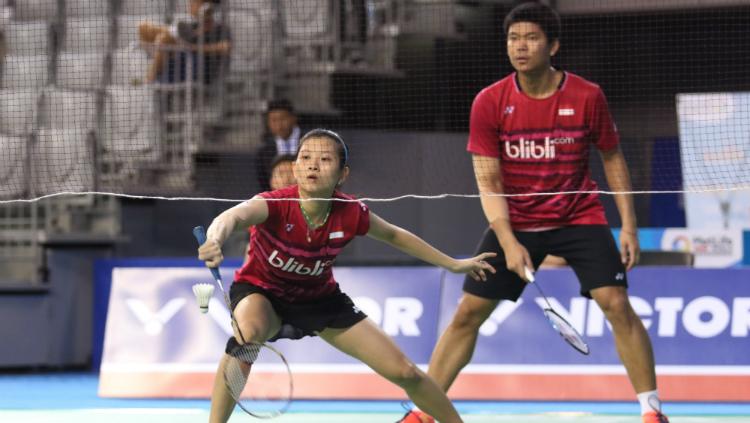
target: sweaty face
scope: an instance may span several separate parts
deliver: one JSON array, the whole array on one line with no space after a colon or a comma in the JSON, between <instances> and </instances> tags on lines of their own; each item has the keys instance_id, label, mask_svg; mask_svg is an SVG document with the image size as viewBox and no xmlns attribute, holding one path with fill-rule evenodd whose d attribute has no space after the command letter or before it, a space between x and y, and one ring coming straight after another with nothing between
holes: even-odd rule
<instances>
[{"instance_id":1,"label":"sweaty face","mask_svg":"<svg viewBox=\"0 0 750 423\"><path fill-rule=\"evenodd\" d=\"M286 110L272 110L268 112L267 118L267 122L269 130L273 136L288 139L297 123L295 115Z\"/></svg>"},{"instance_id":2,"label":"sweaty face","mask_svg":"<svg viewBox=\"0 0 750 423\"><path fill-rule=\"evenodd\" d=\"M549 68L551 64L551 56L557 52L557 42L550 44L547 38L539 25L529 22L518 22L510 25L507 36L507 52L512 65L518 72L527 73L531 73Z\"/></svg>"},{"instance_id":3,"label":"sweaty face","mask_svg":"<svg viewBox=\"0 0 750 423\"><path fill-rule=\"evenodd\" d=\"M293 162L289 161L279 162L273 169L269 183L271 190L278 190L287 187L296 183L293 173Z\"/></svg>"},{"instance_id":4,"label":"sweaty face","mask_svg":"<svg viewBox=\"0 0 750 423\"><path fill-rule=\"evenodd\" d=\"M339 166L340 158L338 154L336 141L325 137L317 137L305 140L300 149L293 168L296 181L300 189L312 194L329 195L332 193L342 177L344 172Z\"/></svg>"}]
</instances>

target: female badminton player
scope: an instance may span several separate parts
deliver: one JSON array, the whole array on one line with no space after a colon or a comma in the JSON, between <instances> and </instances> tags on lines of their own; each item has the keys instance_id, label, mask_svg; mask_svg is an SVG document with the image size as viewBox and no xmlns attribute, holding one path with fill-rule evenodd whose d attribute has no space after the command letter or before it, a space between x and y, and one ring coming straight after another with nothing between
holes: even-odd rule
<instances>
[{"instance_id":1,"label":"female badminton player","mask_svg":"<svg viewBox=\"0 0 750 423\"><path fill-rule=\"evenodd\" d=\"M403 389L417 406L443 423L462 422L461 418L442 390L406 356L386 334L361 311L339 287L330 269L340 251L357 235L367 235L422 260L456 273L465 273L478 280L486 280L486 273L496 270L483 260L495 255L487 252L465 260L453 259L410 232L386 221L370 211L368 206L337 190L350 174L347 146L337 133L317 128L302 137L293 170L297 185L260 194L250 200L226 210L213 220L207 232L207 240L199 249L199 258L210 267L217 267L223 260L221 246L233 231L251 229L251 246L248 260L236 273L230 292L234 314L245 341L263 342L275 335L284 322L316 335L333 346L366 364L379 374ZM235 403L220 376L229 358L224 354L213 387L210 422L227 422ZM238 341L231 337L230 344Z\"/></svg>"}]
</instances>

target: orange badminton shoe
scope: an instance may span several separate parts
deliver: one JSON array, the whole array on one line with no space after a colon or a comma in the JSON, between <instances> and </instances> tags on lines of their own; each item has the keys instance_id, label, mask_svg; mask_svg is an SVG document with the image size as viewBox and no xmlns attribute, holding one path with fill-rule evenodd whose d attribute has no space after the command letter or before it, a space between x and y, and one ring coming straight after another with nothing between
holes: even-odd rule
<instances>
[{"instance_id":1,"label":"orange badminton shoe","mask_svg":"<svg viewBox=\"0 0 750 423\"><path fill-rule=\"evenodd\" d=\"M670 423L666 415L656 411L652 411L647 413L642 416L643 420L643 423Z\"/></svg>"},{"instance_id":2,"label":"orange badminton shoe","mask_svg":"<svg viewBox=\"0 0 750 423\"><path fill-rule=\"evenodd\" d=\"M397 423L436 423L434 418L423 412L418 410L410 410Z\"/></svg>"}]
</instances>

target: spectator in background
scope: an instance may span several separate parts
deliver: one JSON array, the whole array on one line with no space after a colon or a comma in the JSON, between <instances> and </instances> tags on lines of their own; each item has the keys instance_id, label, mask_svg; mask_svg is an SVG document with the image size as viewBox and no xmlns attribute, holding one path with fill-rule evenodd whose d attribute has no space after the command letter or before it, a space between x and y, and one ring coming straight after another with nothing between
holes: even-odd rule
<instances>
[{"instance_id":1,"label":"spectator in background","mask_svg":"<svg viewBox=\"0 0 750 423\"><path fill-rule=\"evenodd\" d=\"M263 143L256 152L256 166L257 178L261 191L266 191L271 188L269 182L271 174L271 164L278 155L296 155L300 137L302 132L298 124L292 103L286 99L272 100L268 105L266 117L267 133L264 137Z\"/></svg>"},{"instance_id":2,"label":"spectator in background","mask_svg":"<svg viewBox=\"0 0 750 423\"><path fill-rule=\"evenodd\" d=\"M270 168L270 177L269 182L271 190L278 190L295 184L296 182L294 177L292 168L295 160L295 156L291 154L284 154L276 157L272 162Z\"/></svg>"},{"instance_id":3,"label":"spectator in background","mask_svg":"<svg viewBox=\"0 0 750 423\"><path fill-rule=\"evenodd\" d=\"M216 80L228 62L231 48L231 43L228 28L216 20L216 8L221 0L190 0L188 9L192 19L177 21L169 26L156 24L146 21L139 24L139 36L141 44L151 53L153 60L146 71L145 82L183 82L187 80L188 63L192 63L193 80L198 81L202 72L202 83L209 84ZM202 58L203 66L199 67Z\"/></svg>"}]
</instances>

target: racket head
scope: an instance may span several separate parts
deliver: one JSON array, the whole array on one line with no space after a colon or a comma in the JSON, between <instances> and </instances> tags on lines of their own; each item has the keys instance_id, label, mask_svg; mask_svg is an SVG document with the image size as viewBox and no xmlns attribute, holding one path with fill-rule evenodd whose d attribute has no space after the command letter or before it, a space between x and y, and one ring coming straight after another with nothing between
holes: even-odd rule
<instances>
[{"instance_id":1,"label":"racket head","mask_svg":"<svg viewBox=\"0 0 750 423\"><path fill-rule=\"evenodd\" d=\"M271 418L279 416L285 413L291 405L293 392L293 383L291 371L287 361L281 352L266 344L252 342L235 346L228 354L228 358L223 374L224 380L229 393L243 411L256 418Z\"/></svg>"},{"instance_id":2,"label":"racket head","mask_svg":"<svg viewBox=\"0 0 750 423\"><path fill-rule=\"evenodd\" d=\"M563 339L575 349L584 355L588 355L590 352L589 346L575 328L566 320L556 312L550 308L544 308L544 314L553 328L560 334Z\"/></svg>"}]
</instances>

